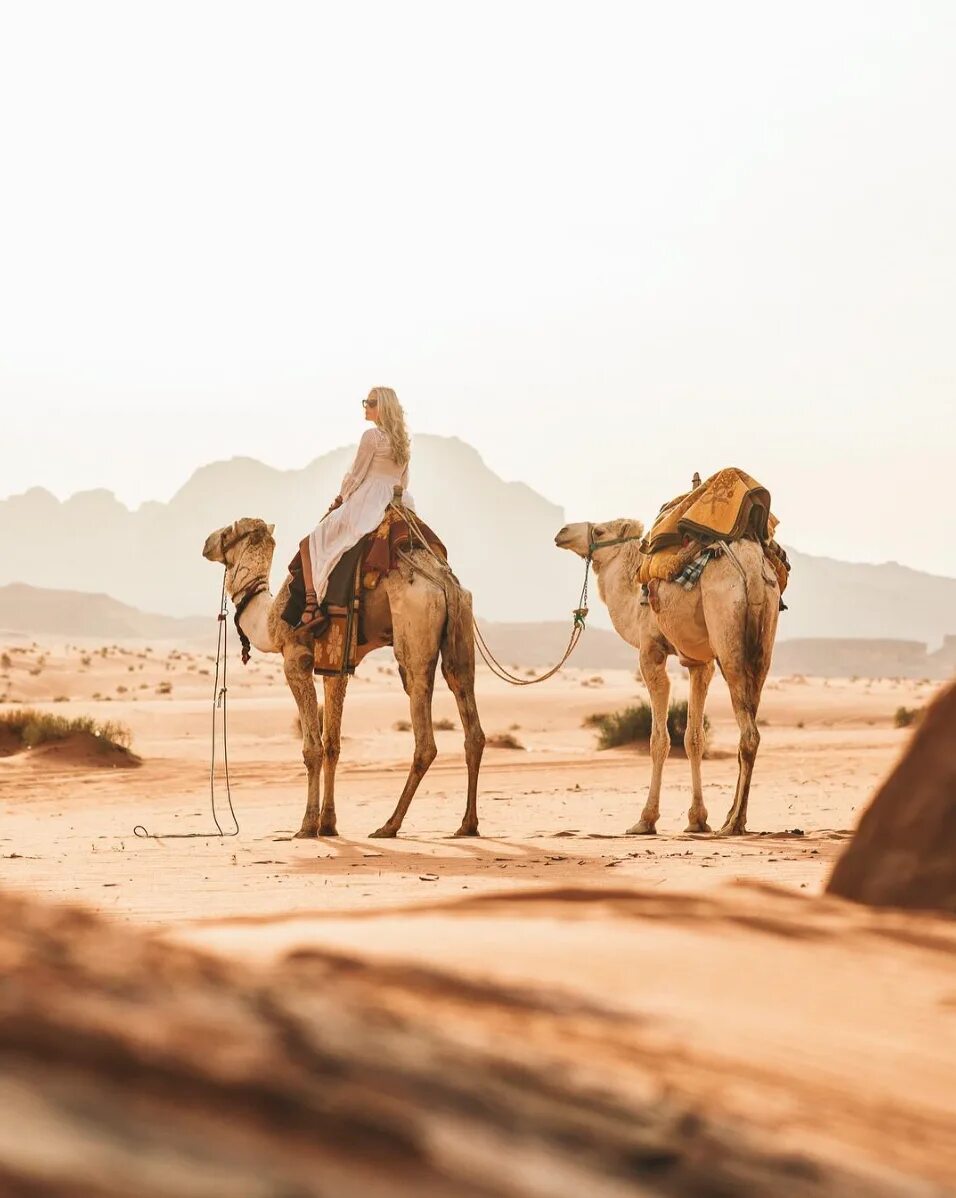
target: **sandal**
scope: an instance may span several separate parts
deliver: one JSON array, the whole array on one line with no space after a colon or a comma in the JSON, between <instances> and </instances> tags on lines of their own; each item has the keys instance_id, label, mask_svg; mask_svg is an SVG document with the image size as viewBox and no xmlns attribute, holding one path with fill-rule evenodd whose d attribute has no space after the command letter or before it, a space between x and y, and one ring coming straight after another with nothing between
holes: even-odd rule
<instances>
[{"instance_id":1,"label":"sandal","mask_svg":"<svg viewBox=\"0 0 956 1198\"><path fill-rule=\"evenodd\" d=\"M295 627L294 631L309 631L316 632L320 631L322 626L328 623L328 616L322 611L314 592L307 592L307 601L300 618Z\"/></svg>"}]
</instances>

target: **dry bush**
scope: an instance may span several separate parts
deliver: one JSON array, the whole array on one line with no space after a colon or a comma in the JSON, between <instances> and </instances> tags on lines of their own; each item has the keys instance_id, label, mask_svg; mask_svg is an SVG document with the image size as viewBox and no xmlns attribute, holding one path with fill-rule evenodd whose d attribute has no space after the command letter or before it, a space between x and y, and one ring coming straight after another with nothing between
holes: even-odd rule
<instances>
[{"instance_id":1,"label":"dry bush","mask_svg":"<svg viewBox=\"0 0 956 1198\"><path fill-rule=\"evenodd\" d=\"M524 750L524 747L511 732L505 732L492 735L487 739L486 743L487 747L491 748L513 750Z\"/></svg>"},{"instance_id":2,"label":"dry bush","mask_svg":"<svg viewBox=\"0 0 956 1198\"><path fill-rule=\"evenodd\" d=\"M412 730L412 726L410 722L406 720L398 720L393 726L393 730L399 732L408 732Z\"/></svg>"},{"instance_id":3,"label":"dry bush","mask_svg":"<svg viewBox=\"0 0 956 1198\"><path fill-rule=\"evenodd\" d=\"M169 695L172 691L172 684L167 681L162 681L156 686L157 694L162 695Z\"/></svg>"},{"instance_id":4,"label":"dry bush","mask_svg":"<svg viewBox=\"0 0 956 1198\"><path fill-rule=\"evenodd\" d=\"M18 711L0 714L0 726L17 736L25 748L32 748L38 745L64 739L76 734L87 733L99 739L104 745L128 749L132 740L129 729L123 725L112 721L99 721L87 716L70 719L26 708Z\"/></svg>"},{"instance_id":5,"label":"dry bush","mask_svg":"<svg viewBox=\"0 0 956 1198\"><path fill-rule=\"evenodd\" d=\"M921 717L922 711L920 708L908 708L904 706L899 706L894 715L894 726L897 728L907 728L917 723Z\"/></svg>"},{"instance_id":6,"label":"dry bush","mask_svg":"<svg viewBox=\"0 0 956 1198\"><path fill-rule=\"evenodd\" d=\"M595 713L585 718L584 725L598 729L599 747L605 749L638 743L649 743L653 721L652 710L649 704L643 702L614 713ZM668 710L667 724L671 745L682 748L687 725L688 705L686 701L671 702ZM710 732L710 721L705 714L703 721L704 742L706 747Z\"/></svg>"},{"instance_id":7,"label":"dry bush","mask_svg":"<svg viewBox=\"0 0 956 1198\"><path fill-rule=\"evenodd\" d=\"M442 718L434 721L433 725L434 731L451 731L456 730L457 726L452 719Z\"/></svg>"}]
</instances>

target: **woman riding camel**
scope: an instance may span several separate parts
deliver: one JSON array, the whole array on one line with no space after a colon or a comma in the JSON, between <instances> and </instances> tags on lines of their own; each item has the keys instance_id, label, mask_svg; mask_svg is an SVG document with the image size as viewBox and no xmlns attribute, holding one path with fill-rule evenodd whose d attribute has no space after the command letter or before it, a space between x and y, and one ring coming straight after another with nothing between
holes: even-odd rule
<instances>
[{"instance_id":1,"label":"woman riding camel","mask_svg":"<svg viewBox=\"0 0 956 1198\"><path fill-rule=\"evenodd\" d=\"M332 571L343 555L366 535L378 528L392 500L396 484L404 490L408 484L410 446L403 409L393 389L376 386L363 401L365 419L375 425L362 436L352 467L343 480L340 492L314 531L299 544L306 590L306 606L296 628L311 629L323 623L326 618L321 607Z\"/></svg>"}]
</instances>

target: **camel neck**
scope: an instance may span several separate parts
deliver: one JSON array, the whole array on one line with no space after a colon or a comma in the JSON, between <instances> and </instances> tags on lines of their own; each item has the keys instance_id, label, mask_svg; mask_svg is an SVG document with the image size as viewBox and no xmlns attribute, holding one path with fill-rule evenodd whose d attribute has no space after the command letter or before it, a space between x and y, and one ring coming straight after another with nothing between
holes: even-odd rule
<instances>
[{"instance_id":1,"label":"camel neck","mask_svg":"<svg viewBox=\"0 0 956 1198\"><path fill-rule=\"evenodd\" d=\"M613 625L618 634L631 643L636 643L632 640L640 611L640 588L628 577L628 573L624 566L624 554L620 552L597 573L599 595L607 607Z\"/></svg>"},{"instance_id":2,"label":"camel neck","mask_svg":"<svg viewBox=\"0 0 956 1198\"><path fill-rule=\"evenodd\" d=\"M279 652L279 648L274 642L269 630L269 615L273 602L273 597L266 589L252 598L245 607L238 622L240 627L255 649L264 653Z\"/></svg>"}]
</instances>

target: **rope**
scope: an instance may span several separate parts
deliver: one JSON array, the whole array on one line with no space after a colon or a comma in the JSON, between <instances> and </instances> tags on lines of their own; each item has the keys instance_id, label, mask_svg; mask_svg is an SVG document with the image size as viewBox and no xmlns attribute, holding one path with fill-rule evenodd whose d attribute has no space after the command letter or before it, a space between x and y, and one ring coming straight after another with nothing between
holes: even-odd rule
<instances>
[{"instance_id":1,"label":"rope","mask_svg":"<svg viewBox=\"0 0 956 1198\"><path fill-rule=\"evenodd\" d=\"M559 662L545 673L532 678L521 678L507 670L495 657L484 638L476 621L473 622L475 644L483 661L497 678L515 686L529 686L545 682L554 676L564 667L576 648L586 627L585 623L588 612L588 588L591 559L590 552L586 560L583 585L578 607L573 611L573 623L568 645ZM448 566L430 547L412 512L393 503L395 510L400 512L420 541L421 545L450 576L457 584L457 580ZM406 553L400 551L399 556L413 569L444 590L445 582L430 575Z\"/></svg>"},{"instance_id":2,"label":"rope","mask_svg":"<svg viewBox=\"0 0 956 1198\"><path fill-rule=\"evenodd\" d=\"M228 757L227 728L227 686L226 682L228 621L227 615L226 576L224 572L219 613L217 617L218 629L216 666L212 702L211 753L210 766L210 802L212 818L217 832L161 833L151 833L142 825L136 825L132 831L139 838L161 839L184 838L218 838L238 836L240 828L233 806L231 792ZM222 733L224 772L227 800L230 815L234 824L234 831L224 832L217 817L215 789L216 723L217 708L222 710ZM222 675L222 684L220 688L220 666Z\"/></svg>"}]
</instances>

